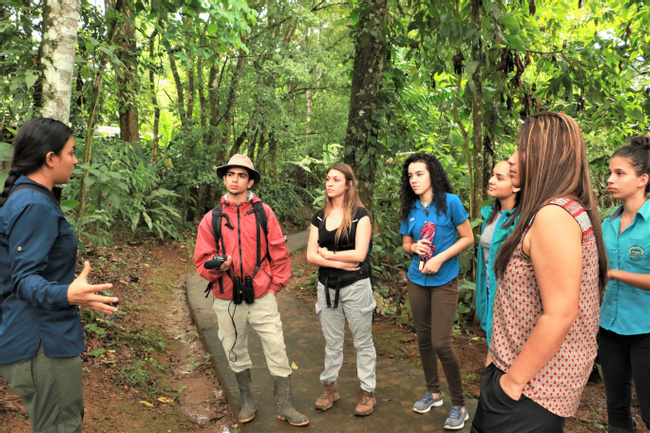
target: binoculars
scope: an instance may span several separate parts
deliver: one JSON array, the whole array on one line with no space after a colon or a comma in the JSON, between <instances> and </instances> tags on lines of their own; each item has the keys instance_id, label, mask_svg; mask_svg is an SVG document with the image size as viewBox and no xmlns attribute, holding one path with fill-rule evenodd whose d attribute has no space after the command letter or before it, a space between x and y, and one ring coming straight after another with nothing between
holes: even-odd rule
<instances>
[{"instance_id":1,"label":"binoculars","mask_svg":"<svg viewBox=\"0 0 650 433\"><path fill-rule=\"evenodd\" d=\"M248 305L253 304L255 299L255 295L251 276L246 276L244 279L244 284L242 284L240 276L233 279L233 300L234 304L238 305L245 301Z\"/></svg>"}]
</instances>

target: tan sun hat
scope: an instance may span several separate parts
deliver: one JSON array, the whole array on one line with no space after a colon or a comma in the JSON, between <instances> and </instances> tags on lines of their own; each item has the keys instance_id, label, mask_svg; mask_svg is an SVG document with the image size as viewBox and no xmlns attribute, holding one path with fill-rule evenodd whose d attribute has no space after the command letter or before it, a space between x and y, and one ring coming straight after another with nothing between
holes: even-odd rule
<instances>
[{"instance_id":1,"label":"tan sun hat","mask_svg":"<svg viewBox=\"0 0 650 433\"><path fill-rule=\"evenodd\" d=\"M229 160L228 164L221 166L217 168L216 173L219 178L223 178L227 173L228 169L231 167L239 167L247 169L249 173L250 178L254 180L254 184L258 184L261 180L261 176L259 172L255 170L254 166L250 158L245 155L239 154L235 154Z\"/></svg>"}]
</instances>

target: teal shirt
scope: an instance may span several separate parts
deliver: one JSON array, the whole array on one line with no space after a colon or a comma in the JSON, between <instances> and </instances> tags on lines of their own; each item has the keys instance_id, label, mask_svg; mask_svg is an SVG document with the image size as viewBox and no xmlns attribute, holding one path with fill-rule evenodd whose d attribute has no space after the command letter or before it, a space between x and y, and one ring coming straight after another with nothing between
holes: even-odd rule
<instances>
[{"instance_id":1,"label":"teal shirt","mask_svg":"<svg viewBox=\"0 0 650 433\"><path fill-rule=\"evenodd\" d=\"M631 224L619 235L620 223L623 207L620 207L608 218L602 223L603 236L607 252L610 268L640 274L650 274L650 198L645 203L637 213ZM650 291L640 289L617 280L609 280L601 307L600 327L621 335L634 335L650 333Z\"/></svg>"},{"instance_id":2,"label":"teal shirt","mask_svg":"<svg viewBox=\"0 0 650 433\"><path fill-rule=\"evenodd\" d=\"M446 250L457 241L457 228L469 217L462 204L459 197L453 194L446 193L447 213L439 216L433 202L429 211L423 209L420 201L416 200L406 221L401 221L400 234L413 238L417 243L421 238L420 232L426 221L435 222L436 228L433 243L436 249L434 255ZM418 255L413 255L407 276L410 281L421 286L430 287L435 287L443 285L456 278L460 270L460 264L456 255L443 263L436 274L423 274L418 268L420 259Z\"/></svg>"},{"instance_id":3,"label":"teal shirt","mask_svg":"<svg viewBox=\"0 0 650 433\"><path fill-rule=\"evenodd\" d=\"M503 224L508 221L514 210L504 210L499 218L490 244L488 264L486 269L483 248L478 247L477 258L476 289L475 302L476 314L480 322L481 327L486 331L488 346L490 342L490 337L492 326L494 299L497 286L497 281L494 264L498 250L502 244L513 231L519 218L518 216L511 225L506 229ZM482 233L492 212L492 206L485 206L480 210L484 221L481 230Z\"/></svg>"}]
</instances>

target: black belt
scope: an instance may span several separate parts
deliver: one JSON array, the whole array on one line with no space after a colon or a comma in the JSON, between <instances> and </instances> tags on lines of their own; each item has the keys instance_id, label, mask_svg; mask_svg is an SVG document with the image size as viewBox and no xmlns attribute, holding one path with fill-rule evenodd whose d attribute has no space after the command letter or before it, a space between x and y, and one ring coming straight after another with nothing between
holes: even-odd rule
<instances>
[{"instance_id":1,"label":"black belt","mask_svg":"<svg viewBox=\"0 0 650 433\"><path fill-rule=\"evenodd\" d=\"M337 275L328 275L324 285L325 289L326 299L328 309L329 308L338 308L340 291L341 285L341 278ZM330 280L333 280L334 284L333 288L335 291L335 295L334 306L332 307L330 295Z\"/></svg>"}]
</instances>

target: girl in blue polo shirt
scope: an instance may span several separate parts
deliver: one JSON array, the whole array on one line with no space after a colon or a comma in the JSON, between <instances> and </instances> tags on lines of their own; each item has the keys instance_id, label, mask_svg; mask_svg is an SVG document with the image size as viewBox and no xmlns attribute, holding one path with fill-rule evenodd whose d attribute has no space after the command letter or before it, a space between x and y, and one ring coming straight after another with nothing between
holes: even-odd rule
<instances>
[{"instance_id":1,"label":"girl in blue polo shirt","mask_svg":"<svg viewBox=\"0 0 650 433\"><path fill-rule=\"evenodd\" d=\"M498 249L513 230L519 218L515 209L519 201L519 194L520 188L514 187L510 173L510 166L506 159L502 159L495 165L492 176L489 180L488 196L495 198L494 204L481 208L481 214L484 220L481 230L480 244L477 253L476 287L475 298L476 314L481 326L485 330L489 347L493 313L494 299L497 283L494 265Z\"/></svg>"},{"instance_id":2,"label":"girl in blue polo shirt","mask_svg":"<svg viewBox=\"0 0 650 433\"><path fill-rule=\"evenodd\" d=\"M414 404L413 411L420 413L428 412L433 407L443 404L436 364L439 358L445 372L451 394L452 406L451 411L444 425L446 429L462 429L468 416L464 401L459 362L451 343L452 330L458 301L458 276L460 269L458 254L473 244L473 235L467 214L458 196L453 194L452 188L440 163L434 156L424 153L417 153L410 156L404 163L401 180L401 223L400 232L403 236L403 251L413 256L409 270L407 286L426 383L427 391L421 399Z\"/></svg>"},{"instance_id":3,"label":"girl in blue polo shirt","mask_svg":"<svg viewBox=\"0 0 650 433\"><path fill-rule=\"evenodd\" d=\"M86 262L83 272L75 279L77 240L53 193L54 185L68 183L77 161L72 130L60 121L46 118L28 120L18 131L13 141L14 148L10 171L0 196L0 319L0 374L13 392L20 396L27 411L34 432L81 432L84 409L82 391L82 371L80 355L86 348L79 310L80 306L109 314L118 309L108 304L118 302L118 298L99 295L94 292L112 288L111 284L91 285L86 281L91 266Z\"/></svg>"},{"instance_id":4,"label":"girl in blue polo shirt","mask_svg":"<svg viewBox=\"0 0 650 433\"><path fill-rule=\"evenodd\" d=\"M618 149L610 159L609 168L608 189L612 197L623 202L602 225L609 263L608 282L601 308L599 340L599 354L606 390L609 433L636 432L636 424L631 414L631 385L633 380L645 427L650 427L650 203L648 196L650 190L650 136L639 136L632 139L631 144Z\"/></svg>"}]
</instances>

